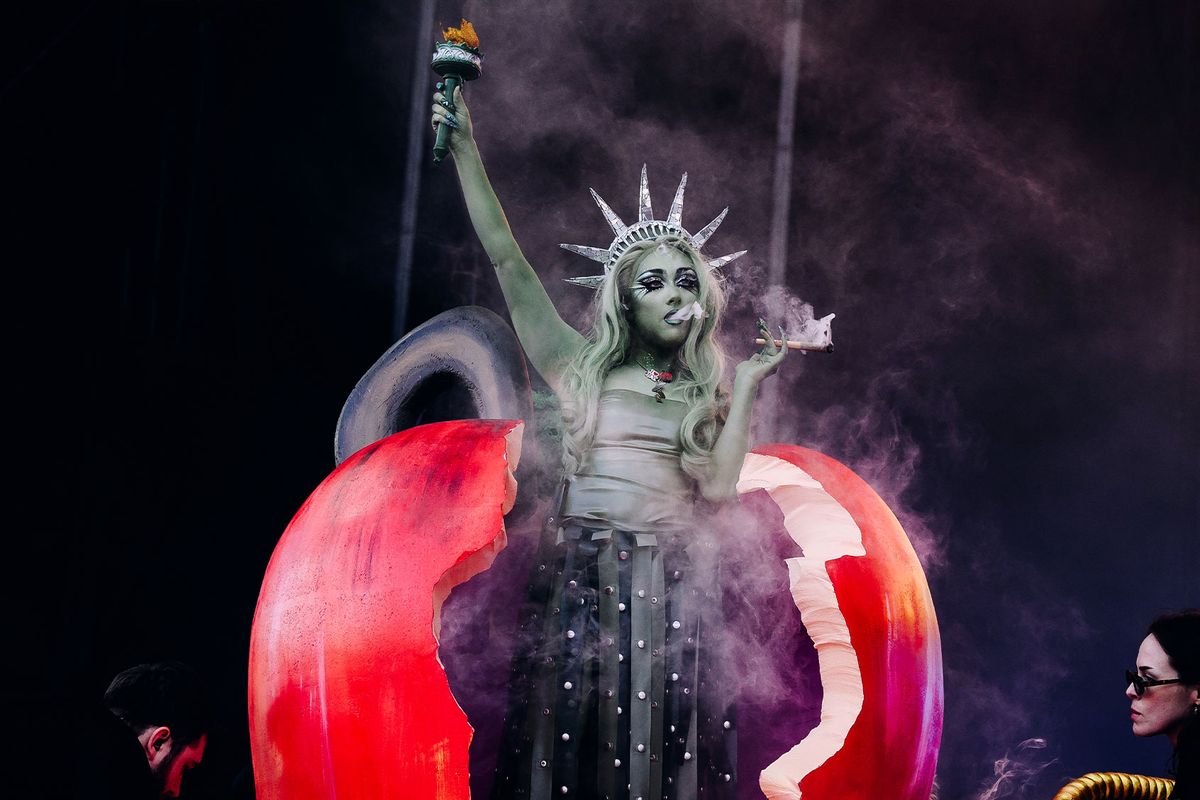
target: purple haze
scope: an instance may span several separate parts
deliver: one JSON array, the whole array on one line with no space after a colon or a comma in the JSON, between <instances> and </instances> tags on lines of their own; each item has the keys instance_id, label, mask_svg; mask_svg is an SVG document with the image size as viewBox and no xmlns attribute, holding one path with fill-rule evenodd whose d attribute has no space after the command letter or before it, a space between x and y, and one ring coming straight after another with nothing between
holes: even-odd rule
<instances>
[{"instance_id":1,"label":"purple haze","mask_svg":"<svg viewBox=\"0 0 1200 800\"><path fill-rule=\"evenodd\" d=\"M853 466L892 504L927 568L942 627L948 704L938 783L941 797L1042 797L1069 778L1097 768L1164 774L1166 744L1132 740L1117 678L1155 612L1195 602L1197 451L1197 224L1194 109L1186 98L1185 9L1159 15L1115 4L810 3L805 4L787 296L813 304L817 316L836 311L835 355L792 355L759 413L760 433L817 448ZM663 213L682 171L690 173L683 224L695 231L728 204L732 211L706 249L711 257L748 247L751 253L725 270L731 301L722 332L732 358L748 355L755 317L786 317L786 300L763 301L779 56L777 3L465 4L487 51L485 75L467 94L481 149L516 236L568 320L582 317L588 294L559 280L591 271L595 264L558 248L558 242L606 245L611 235L586 191L591 185L626 219L636 214L637 175L647 162L654 205ZM479 249L459 253L492 307L502 307ZM1045 740L1018 781L998 781L994 764L1020 762L1035 737ZM462 212L445 170L428 174L447 216ZM1130 556L1156 554L1148 571Z\"/></svg>"}]
</instances>

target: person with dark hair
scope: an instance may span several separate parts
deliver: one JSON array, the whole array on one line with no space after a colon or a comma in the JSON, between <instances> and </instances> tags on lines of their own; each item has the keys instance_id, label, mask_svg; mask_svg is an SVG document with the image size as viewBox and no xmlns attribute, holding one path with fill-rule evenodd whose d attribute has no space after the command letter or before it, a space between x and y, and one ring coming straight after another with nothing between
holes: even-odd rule
<instances>
[{"instance_id":1,"label":"person with dark hair","mask_svg":"<svg viewBox=\"0 0 1200 800\"><path fill-rule=\"evenodd\" d=\"M1172 770L1176 783L1171 796L1172 800L1200 800L1200 609L1189 609L1160 616L1152 622L1138 652L1136 672L1126 672L1126 695L1131 701L1132 732L1139 736L1166 735L1173 747Z\"/></svg>"},{"instance_id":2,"label":"person with dark hair","mask_svg":"<svg viewBox=\"0 0 1200 800\"><path fill-rule=\"evenodd\" d=\"M209 700L207 691L195 669L178 662L161 662L135 666L120 673L112 681L104 695L104 705L109 713L100 713L91 732L91 759L85 757L74 797L127 799L179 797L184 773L201 763L207 744L209 725Z\"/></svg>"}]
</instances>

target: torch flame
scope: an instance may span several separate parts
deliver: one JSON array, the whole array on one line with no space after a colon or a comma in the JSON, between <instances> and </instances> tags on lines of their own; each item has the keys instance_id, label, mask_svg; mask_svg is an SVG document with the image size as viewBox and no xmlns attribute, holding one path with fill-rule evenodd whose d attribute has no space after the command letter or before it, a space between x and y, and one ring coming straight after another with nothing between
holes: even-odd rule
<instances>
[{"instance_id":1,"label":"torch flame","mask_svg":"<svg viewBox=\"0 0 1200 800\"><path fill-rule=\"evenodd\" d=\"M450 43L463 45L473 49L478 49L480 43L477 35L471 23L463 17L459 28L450 27L444 31L445 40Z\"/></svg>"}]
</instances>

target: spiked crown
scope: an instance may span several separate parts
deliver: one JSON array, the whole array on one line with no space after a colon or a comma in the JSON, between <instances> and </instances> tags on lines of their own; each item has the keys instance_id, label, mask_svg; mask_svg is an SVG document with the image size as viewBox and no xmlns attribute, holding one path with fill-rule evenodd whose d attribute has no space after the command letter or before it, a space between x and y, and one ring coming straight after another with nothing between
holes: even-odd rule
<instances>
[{"instance_id":1,"label":"spiked crown","mask_svg":"<svg viewBox=\"0 0 1200 800\"><path fill-rule=\"evenodd\" d=\"M728 207L697 233L693 235L682 227L682 212L687 173L683 174L666 220L654 220L648 188L647 169L643 164L640 182L638 222L627 226L593 189L588 189L616 236L607 248L570 244L559 244L562 248L590 258L605 265L601 275L565 279L570 283L590 288L599 288L622 255L635 243L667 235L675 235L689 242L698 253L728 214ZM735 253L705 261L709 270L717 269L745 254L746 249Z\"/></svg>"}]
</instances>

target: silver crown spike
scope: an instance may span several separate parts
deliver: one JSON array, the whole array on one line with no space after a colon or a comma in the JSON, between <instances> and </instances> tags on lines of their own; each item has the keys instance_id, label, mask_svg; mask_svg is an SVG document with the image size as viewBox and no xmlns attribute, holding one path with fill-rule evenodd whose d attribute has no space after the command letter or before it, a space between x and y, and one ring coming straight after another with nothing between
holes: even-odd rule
<instances>
[{"instance_id":1,"label":"silver crown spike","mask_svg":"<svg viewBox=\"0 0 1200 800\"><path fill-rule=\"evenodd\" d=\"M683 174L670 209L667 221L668 224L683 227L681 222L684 194L688 176L685 171Z\"/></svg>"},{"instance_id":2,"label":"silver crown spike","mask_svg":"<svg viewBox=\"0 0 1200 800\"><path fill-rule=\"evenodd\" d=\"M707 262L708 268L711 270L718 269L749 252L746 249L735 253L720 257Z\"/></svg>"},{"instance_id":3,"label":"silver crown spike","mask_svg":"<svg viewBox=\"0 0 1200 800\"><path fill-rule=\"evenodd\" d=\"M606 275L599 275L597 276L588 276L564 279L566 282L587 288L598 289L603 285Z\"/></svg>"},{"instance_id":4,"label":"silver crown spike","mask_svg":"<svg viewBox=\"0 0 1200 800\"><path fill-rule=\"evenodd\" d=\"M641 172L639 198L639 222L648 222L654 219L651 207L651 201L648 189L647 167L644 163Z\"/></svg>"},{"instance_id":5,"label":"silver crown spike","mask_svg":"<svg viewBox=\"0 0 1200 800\"><path fill-rule=\"evenodd\" d=\"M619 237L625 234L628 228L625 224L612 210L599 194L594 189L588 188L594 200L604 215L608 223L616 236Z\"/></svg>"},{"instance_id":6,"label":"silver crown spike","mask_svg":"<svg viewBox=\"0 0 1200 800\"><path fill-rule=\"evenodd\" d=\"M605 263L608 259L609 253L608 249L602 248L570 244L560 244L560 247L569 251L585 256L601 263Z\"/></svg>"},{"instance_id":7,"label":"silver crown spike","mask_svg":"<svg viewBox=\"0 0 1200 800\"><path fill-rule=\"evenodd\" d=\"M717 229L725 217L729 209L727 206L721 213L700 231L692 237L693 243L697 250L701 249L707 241Z\"/></svg>"}]
</instances>

